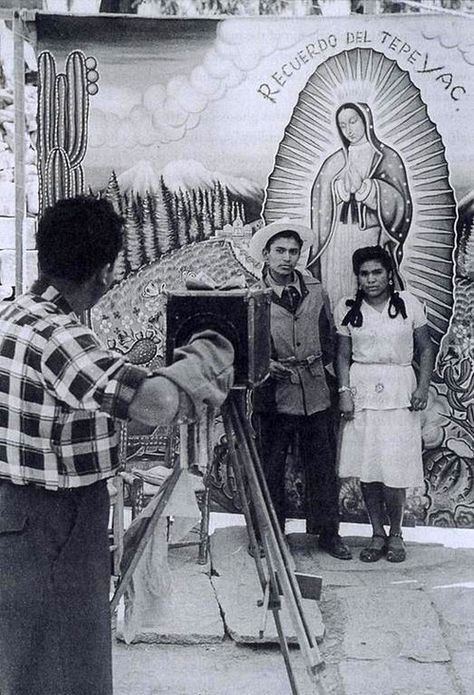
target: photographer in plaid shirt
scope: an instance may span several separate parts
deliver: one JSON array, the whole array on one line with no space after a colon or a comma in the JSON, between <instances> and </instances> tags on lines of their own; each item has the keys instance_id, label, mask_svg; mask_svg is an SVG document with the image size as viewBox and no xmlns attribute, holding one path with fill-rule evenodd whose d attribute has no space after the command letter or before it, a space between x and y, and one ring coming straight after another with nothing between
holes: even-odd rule
<instances>
[{"instance_id":1,"label":"photographer in plaid shirt","mask_svg":"<svg viewBox=\"0 0 474 695\"><path fill-rule=\"evenodd\" d=\"M109 609L110 563L108 536L109 501L106 480L113 475L118 462L116 419L132 419L148 426L168 425L183 408L199 408L205 403L220 405L232 383L233 348L229 342L214 332L204 331L177 352L175 363L150 377L147 371L127 363L123 357L105 349L93 332L79 321L78 315L93 306L109 288L113 280L114 264L122 243L122 221L108 201L85 197L63 200L47 210L40 221L37 236L39 276L30 291L0 309L0 695L111 695L112 687L110 613Z\"/></svg>"}]
</instances>

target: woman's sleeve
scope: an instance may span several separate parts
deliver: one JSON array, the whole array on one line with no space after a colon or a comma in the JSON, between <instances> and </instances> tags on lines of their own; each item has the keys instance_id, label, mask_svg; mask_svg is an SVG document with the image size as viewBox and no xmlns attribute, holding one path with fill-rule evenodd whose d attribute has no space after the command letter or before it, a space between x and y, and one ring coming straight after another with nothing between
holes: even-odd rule
<instances>
[{"instance_id":1,"label":"woman's sleeve","mask_svg":"<svg viewBox=\"0 0 474 695\"><path fill-rule=\"evenodd\" d=\"M427 324L426 310L424 304L418 300L415 296L410 293L406 292L406 297L404 297L405 302L408 302L410 310L412 316L413 324L414 329L415 329Z\"/></svg>"},{"instance_id":2,"label":"woman's sleeve","mask_svg":"<svg viewBox=\"0 0 474 695\"><path fill-rule=\"evenodd\" d=\"M335 308L334 313L334 322L337 333L344 336L350 337L350 331L348 326L342 325L342 322L349 309L346 305L346 298L342 298L338 303Z\"/></svg>"}]
</instances>

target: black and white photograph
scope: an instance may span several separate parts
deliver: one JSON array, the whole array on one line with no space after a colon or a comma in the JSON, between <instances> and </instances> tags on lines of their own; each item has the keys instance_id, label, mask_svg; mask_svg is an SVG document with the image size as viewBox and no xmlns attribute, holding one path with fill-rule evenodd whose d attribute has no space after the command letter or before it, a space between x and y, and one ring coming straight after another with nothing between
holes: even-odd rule
<instances>
[{"instance_id":1,"label":"black and white photograph","mask_svg":"<svg viewBox=\"0 0 474 695\"><path fill-rule=\"evenodd\" d=\"M470 105L474 95L474 3L459 0L26 0L0 3L0 695L469 695L474 681L474 171Z\"/></svg>"}]
</instances>

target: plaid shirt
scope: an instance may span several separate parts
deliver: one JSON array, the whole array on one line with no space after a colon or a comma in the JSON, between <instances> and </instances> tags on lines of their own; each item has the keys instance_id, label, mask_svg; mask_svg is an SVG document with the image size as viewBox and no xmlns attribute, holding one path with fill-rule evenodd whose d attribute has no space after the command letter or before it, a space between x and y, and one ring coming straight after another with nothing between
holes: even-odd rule
<instances>
[{"instance_id":1,"label":"plaid shirt","mask_svg":"<svg viewBox=\"0 0 474 695\"><path fill-rule=\"evenodd\" d=\"M33 483L51 489L85 486L111 476L118 464L118 438L114 418L126 419L129 405L147 372L126 362L122 357L104 348L93 332L82 324L67 302L55 288L38 281L31 290L0 310L0 476L18 484Z\"/></svg>"}]
</instances>

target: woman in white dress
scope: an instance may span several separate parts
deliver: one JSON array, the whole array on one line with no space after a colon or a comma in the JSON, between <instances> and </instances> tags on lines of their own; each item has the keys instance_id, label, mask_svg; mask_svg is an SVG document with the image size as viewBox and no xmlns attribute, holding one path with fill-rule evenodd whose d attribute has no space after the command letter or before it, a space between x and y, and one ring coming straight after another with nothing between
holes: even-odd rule
<instances>
[{"instance_id":1,"label":"woman in white dress","mask_svg":"<svg viewBox=\"0 0 474 695\"><path fill-rule=\"evenodd\" d=\"M357 476L360 480L362 493L373 530L372 541L360 552L360 560L373 563L385 555L390 562L402 562L406 556L401 529L407 488L423 485L423 473L420 413L426 406L433 365L433 352L423 305L407 291L398 292L394 289L391 257L383 248L376 246L357 249L352 258L354 272L358 280L358 288L355 299L342 299L336 307L335 320L338 336L338 350L337 363L340 399L339 408L343 422L339 477ZM415 349L420 364L417 377L412 365ZM384 523L387 517L390 524L389 536L385 533Z\"/></svg>"}]
</instances>

